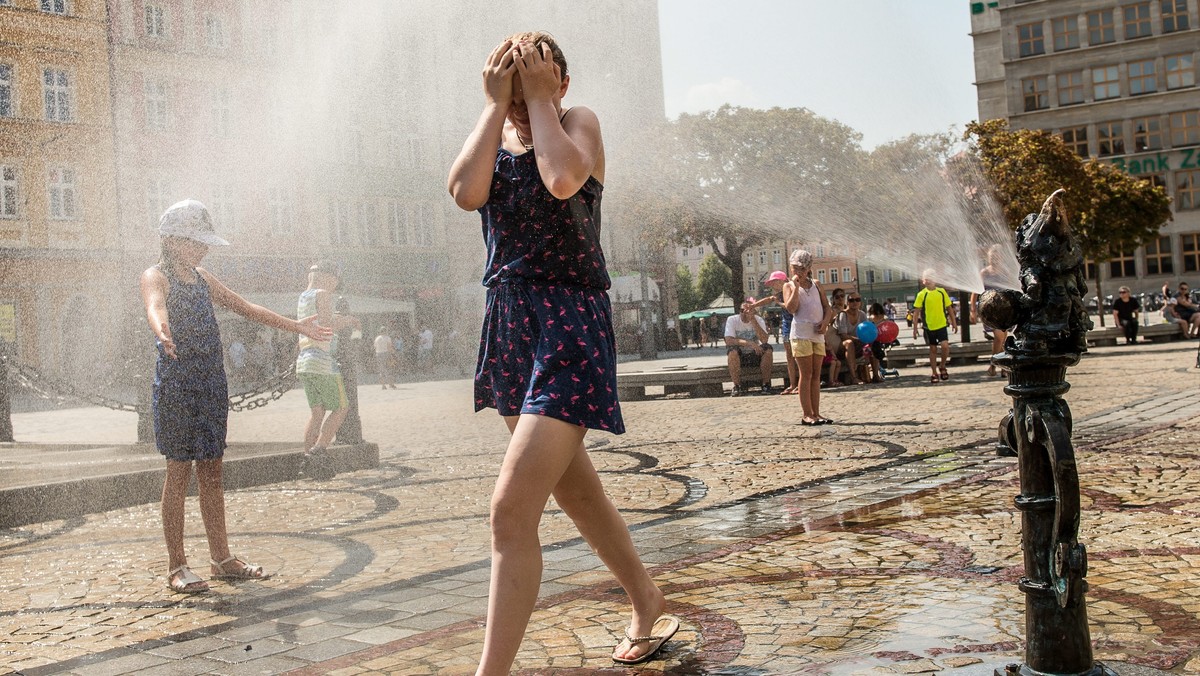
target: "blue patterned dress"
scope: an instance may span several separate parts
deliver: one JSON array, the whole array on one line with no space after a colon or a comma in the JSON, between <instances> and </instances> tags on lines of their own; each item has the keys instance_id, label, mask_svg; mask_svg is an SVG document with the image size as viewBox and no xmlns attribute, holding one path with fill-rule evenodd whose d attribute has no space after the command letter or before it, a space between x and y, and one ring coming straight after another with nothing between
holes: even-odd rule
<instances>
[{"instance_id":1,"label":"blue patterned dress","mask_svg":"<svg viewBox=\"0 0 1200 676\"><path fill-rule=\"evenodd\" d=\"M624 426L616 391L616 352L608 293L610 282L600 244L600 207L603 185L591 176L576 194L565 200L555 198L542 182L532 150L516 156L501 147L497 153L489 200L480 210L488 260L482 284L488 288L486 309L475 379L475 411L494 406L504 416L523 414L545 415L588 428L623 434Z\"/></svg>"},{"instance_id":2,"label":"blue patterned dress","mask_svg":"<svg viewBox=\"0 0 1200 676\"><path fill-rule=\"evenodd\" d=\"M221 458L226 447L228 408L228 393L221 340L208 285L197 271L197 281L192 284L185 283L163 268L169 282L166 309L177 356L174 360L165 354L161 342L156 340L158 351L152 403L157 449L170 460L189 461Z\"/></svg>"}]
</instances>

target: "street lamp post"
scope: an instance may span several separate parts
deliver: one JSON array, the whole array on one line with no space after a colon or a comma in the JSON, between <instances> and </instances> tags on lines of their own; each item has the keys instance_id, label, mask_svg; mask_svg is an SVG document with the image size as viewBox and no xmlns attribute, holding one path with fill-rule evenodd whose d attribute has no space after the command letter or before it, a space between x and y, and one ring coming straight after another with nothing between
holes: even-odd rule
<instances>
[{"instance_id":1,"label":"street lamp post","mask_svg":"<svg viewBox=\"0 0 1200 676\"><path fill-rule=\"evenodd\" d=\"M1059 189L1046 200L1040 214L1027 216L1016 233L1022 291L998 290L984 292L980 302L980 314L990 326L1015 327L1001 353L993 357L993 363L1011 372L1004 392L1012 397L1013 407L1000 425L1000 444L1017 449L1021 493L1014 502L1022 514L1021 529L1025 574L1018 586L1026 596L1026 640L1025 663L996 670L996 676L1038 676L1045 674L1081 676L1108 676L1114 672L1093 660L1086 610L1086 549L1078 540L1080 497L1076 460L1071 440L1072 417L1062 395L1070 388L1065 379L1067 367L1077 364L1086 347L1086 333L1092 326L1082 297L1087 291L1082 254L1069 229Z\"/></svg>"}]
</instances>

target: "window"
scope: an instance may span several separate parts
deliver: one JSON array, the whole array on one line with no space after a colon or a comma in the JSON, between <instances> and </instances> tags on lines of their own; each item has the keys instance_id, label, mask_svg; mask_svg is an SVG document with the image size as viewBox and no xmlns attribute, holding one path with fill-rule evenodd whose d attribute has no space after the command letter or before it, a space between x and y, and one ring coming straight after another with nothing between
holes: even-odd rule
<instances>
[{"instance_id":1,"label":"window","mask_svg":"<svg viewBox=\"0 0 1200 676\"><path fill-rule=\"evenodd\" d=\"M830 283L839 283L839 278L838 269L834 268L829 269L830 279Z\"/></svg>"},{"instance_id":2,"label":"window","mask_svg":"<svg viewBox=\"0 0 1200 676\"><path fill-rule=\"evenodd\" d=\"M758 254L759 264L761 266L766 266L767 262L767 254L765 250L760 250Z\"/></svg>"},{"instance_id":3,"label":"window","mask_svg":"<svg viewBox=\"0 0 1200 676\"><path fill-rule=\"evenodd\" d=\"M414 231L415 235L414 242L417 246L429 247L434 244L434 228L436 224L433 214L433 211L429 203L419 203L416 208L416 218L414 224Z\"/></svg>"},{"instance_id":4,"label":"window","mask_svg":"<svg viewBox=\"0 0 1200 676\"><path fill-rule=\"evenodd\" d=\"M698 246L697 249L697 256L702 258L704 255L704 247L702 246Z\"/></svg>"},{"instance_id":5,"label":"window","mask_svg":"<svg viewBox=\"0 0 1200 676\"><path fill-rule=\"evenodd\" d=\"M826 274L825 270L818 270L818 283L822 285L826 283Z\"/></svg>"},{"instance_id":6,"label":"window","mask_svg":"<svg viewBox=\"0 0 1200 676\"><path fill-rule=\"evenodd\" d=\"M1125 40L1151 36L1150 5L1149 1L1135 4L1122 6Z\"/></svg>"},{"instance_id":7,"label":"window","mask_svg":"<svg viewBox=\"0 0 1200 676\"><path fill-rule=\"evenodd\" d=\"M1125 150L1122 128L1122 123L1118 121L1100 123L1096 124L1098 145L1098 153L1101 157L1113 155L1119 155L1124 154Z\"/></svg>"},{"instance_id":8,"label":"window","mask_svg":"<svg viewBox=\"0 0 1200 676\"><path fill-rule=\"evenodd\" d=\"M1057 74L1057 83L1058 105L1063 106L1078 104L1084 102L1084 96L1083 75L1082 71L1075 71L1073 72Z\"/></svg>"},{"instance_id":9,"label":"window","mask_svg":"<svg viewBox=\"0 0 1200 676\"><path fill-rule=\"evenodd\" d=\"M7 64L0 64L0 117L13 117L12 93L13 87L12 66Z\"/></svg>"},{"instance_id":10,"label":"window","mask_svg":"<svg viewBox=\"0 0 1200 676\"><path fill-rule=\"evenodd\" d=\"M1093 97L1096 101L1119 97L1120 95L1120 89L1118 67L1115 65L1092 68L1093 93Z\"/></svg>"},{"instance_id":11,"label":"window","mask_svg":"<svg viewBox=\"0 0 1200 676\"><path fill-rule=\"evenodd\" d=\"M1200 271L1200 233L1188 233L1180 235L1182 256L1184 272L1195 272Z\"/></svg>"},{"instance_id":12,"label":"window","mask_svg":"<svg viewBox=\"0 0 1200 676\"><path fill-rule=\"evenodd\" d=\"M745 266L750 268L753 264L753 254L749 252L746 252L745 257Z\"/></svg>"},{"instance_id":13,"label":"window","mask_svg":"<svg viewBox=\"0 0 1200 676\"><path fill-rule=\"evenodd\" d=\"M874 269L866 271L866 279L867 283L873 285L876 281L876 277Z\"/></svg>"},{"instance_id":14,"label":"window","mask_svg":"<svg viewBox=\"0 0 1200 676\"><path fill-rule=\"evenodd\" d=\"M889 283L893 281L893 271L890 269L885 269L883 272L883 283Z\"/></svg>"},{"instance_id":15,"label":"window","mask_svg":"<svg viewBox=\"0 0 1200 676\"><path fill-rule=\"evenodd\" d=\"M19 216L18 209L18 190L19 186L17 172L14 166L0 165L0 218L15 218Z\"/></svg>"},{"instance_id":16,"label":"window","mask_svg":"<svg viewBox=\"0 0 1200 676\"><path fill-rule=\"evenodd\" d=\"M79 207L77 199L76 174L73 169L63 168L51 168L48 173L48 187L51 218L58 220L69 220L77 218L79 214Z\"/></svg>"},{"instance_id":17,"label":"window","mask_svg":"<svg viewBox=\"0 0 1200 676\"><path fill-rule=\"evenodd\" d=\"M1048 80L1047 76L1035 76L1037 77L1023 79L1022 84L1024 99L1024 108L1025 112L1049 108L1049 103Z\"/></svg>"},{"instance_id":18,"label":"window","mask_svg":"<svg viewBox=\"0 0 1200 676\"><path fill-rule=\"evenodd\" d=\"M1176 204L1179 211L1200 209L1200 169L1176 171L1176 190L1175 194Z\"/></svg>"},{"instance_id":19,"label":"window","mask_svg":"<svg viewBox=\"0 0 1200 676\"><path fill-rule=\"evenodd\" d=\"M223 17L213 14L206 14L204 18L206 41L207 47L215 49L223 49L228 47L228 36L226 32L225 21Z\"/></svg>"},{"instance_id":20,"label":"window","mask_svg":"<svg viewBox=\"0 0 1200 676\"><path fill-rule=\"evenodd\" d=\"M60 122L72 122L72 88L69 73L64 69L46 68L43 71L43 85L45 104L45 112L47 121Z\"/></svg>"},{"instance_id":21,"label":"window","mask_svg":"<svg viewBox=\"0 0 1200 676\"><path fill-rule=\"evenodd\" d=\"M164 131L168 128L169 118L169 109L168 104L169 98L167 85L164 81L147 79L144 84L146 116L146 125L148 129L156 131Z\"/></svg>"},{"instance_id":22,"label":"window","mask_svg":"<svg viewBox=\"0 0 1200 676\"><path fill-rule=\"evenodd\" d=\"M1162 32L1167 33L1188 29L1189 27L1187 0L1161 0Z\"/></svg>"},{"instance_id":23,"label":"window","mask_svg":"<svg viewBox=\"0 0 1200 676\"><path fill-rule=\"evenodd\" d=\"M295 216L292 201L289 196L288 191L281 187L275 186L268 191L267 204L271 235L286 236L292 233Z\"/></svg>"},{"instance_id":24,"label":"window","mask_svg":"<svg viewBox=\"0 0 1200 676\"><path fill-rule=\"evenodd\" d=\"M1136 276L1135 260L1133 254L1122 251L1117 251L1109 262L1109 275L1111 278L1132 277Z\"/></svg>"},{"instance_id":25,"label":"window","mask_svg":"<svg viewBox=\"0 0 1200 676\"><path fill-rule=\"evenodd\" d=\"M1135 95L1150 93L1157 91L1157 84L1155 72L1155 61L1149 60L1130 62L1128 66L1128 75L1130 94Z\"/></svg>"},{"instance_id":26,"label":"window","mask_svg":"<svg viewBox=\"0 0 1200 676\"><path fill-rule=\"evenodd\" d=\"M164 38L167 36L166 23L166 16L164 8L160 5L146 4L144 8L145 31L147 36L159 38Z\"/></svg>"},{"instance_id":27,"label":"window","mask_svg":"<svg viewBox=\"0 0 1200 676\"><path fill-rule=\"evenodd\" d=\"M1061 51L1078 48L1079 42L1077 19L1075 16L1068 16L1056 18L1051 20L1052 32L1055 51Z\"/></svg>"},{"instance_id":28,"label":"window","mask_svg":"<svg viewBox=\"0 0 1200 676\"><path fill-rule=\"evenodd\" d=\"M1134 137L1134 146L1135 152L1139 152L1151 150L1157 150L1162 148L1162 138L1160 120L1157 116L1155 117L1136 118L1131 121Z\"/></svg>"},{"instance_id":29,"label":"window","mask_svg":"<svg viewBox=\"0 0 1200 676\"><path fill-rule=\"evenodd\" d=\"M816 250L814 257L817 258L821 258L825 256L825 249L824 245L819 245Z\"/></svg>"},{"instance_id":30,"label":"window","mask_svg":"<svg viewBox=\"0 0 1200 676\"><path fill-rule=\"evenodd\" d=\"M213 221L214 227L218 232L223 231L227 232L235 230L235 185L231 182L214 184L210 201L208 205Z\"/></svg>"},{"instance_id":31,"label":"window","mask_svg":"<svg viewBox=\"0 0 1200 676\"><path fill-rule=\"evenodd\" d=\"M1192 145L1200 143L1200 111L1192 111L1172 113L1169 118L1169 125L1171 133L1171 140L1172 146L1177 147Z\"/></svg>"},{"instance_id":32,"label":"window","mask_svg":"<svg viewBox=\"0 0 1200 676\"><path fill-rule=\"evenodd\" d=\"M1182 54L1164 57L1167 86L1168 90L1186 87L1191 87L1195 85L1195 72L1193 66L1193 58L1191 54Z\"/></svg>"},{"instance_id":33,"label":"window","mask_svg":"<svg viewBox=\"0 0 1200 676\"><path fill-rule=\"evenodd\" d=\"M1170 236L1162 236L1153 241L1147 242L1145 246L1145 267L1146 275L1173 274L1173 264Z\"/></svg>"},{"instance_id":34,"label":"window","mask_svg":"<svg viewBox=\"0 0 1200 676\"><path fill-rule=\"evenodd\" d=\"M358 208L358 216L359 242L364 246L376 246L378 243L378 215L376 206L373 202L368 201L359 203Z\"/></svg>"},{"instance_id":35,"label":"window","mask_svg":"<svg viewBox=\"0 0 1200 676\"><path fill-rule=\"evenodd\" d=\"M1019 53L1020 57L1026 57L1045 53L1043 31L1043 24L1040 22L1017 26Z\"/></svg>"},{"instance_id":36,"label":"window","mask_svg":"<svg viewBox=\"0 0 1200 676\"><path fill-rule=\"evenodd\" d=\"M847 268L842 268L842 278L844 282L850 282L852 279L850 268L846 267Z\"/></svg>"},{"instance_id":37,"label":"window","mask_svg":"<svg viewBox=\"0 0 1200 676\"><path fill-rule=\"evenodd\" d=\"M778 266L782 264L782 255L781 250L777 249L773 251L772 260L773 258L773 265Z\"/></svg>"},{"instance_id":38,"label":"window","mask_svg":"<svg viewBox=\"0 0 1200 676\"><path fill-rule=\"evenodd\" d=\"M162 215L171 204L171 187L166 179L150 179L147 184L146 191L146 214L147 222L152 226L156 226Z\"/></svg>"},{"instance_id":39,"label":"window","mask_svg":"<svg viewBox=\"0 0 1200 676\"><path fill-rule=\"evenodd\" d=\"M219 138L228 138L230 134L230 93L228 87L218 86L212 90L210 104L210 130L212 135Z\"/></svg>"},{"instance_id":40,"label":"window","mask_svg":"<svg viewBox=\"0 0 1200 676\"><path fill-rule=\"evenodd\" d=\"M65 15L69 14L69 7L66 0L41 0L40 5L41 11L54 14Z\"/></svg>"},{"instance_id":41,"label":"window","mask_svg":"<svg viewBox=\"0 0 1200 676\"><path fill-rule=\"evenodd\" d=\"M337 245L350 245L350 211L348 202L344 200L331 200L329 210L329 227L331 243Z\"/></svg>"},{"instance_id":42,"label":"window","mask_svg":"<svg viewBox=\"0 0 1200 676\"><path fill-rule=\"evenodd\" d=\"M1085 158L1089 156L1087 126L1082 126L1074 128L1062 130L1061 134L1065 144L1080 156Z\"/></svg>"},{"instance_id":43,"label":"window","mask_svg":"<svg viewBox=\"0 0 1200 676\"><path fill-rule=\"evenodd\" d=\"M389 241L393 246L407 246L409 240L407 224L407 220L399 202L393 200L388 202L387 211L387 222ZM685 258L687 254L687 250L685 247Z\"/></svg>"},{"instance_id":44,"label":"window","mask_svg":"<svg viewBox=\"0 0 1200 676\"><path fill-rule=\"evenodd\" d=\"M1165 193L1166 185L1165 175L1160 173L1152 173L1150 174L1138 174L1137 178L1151 182L1151 186L1163 188Z\"/></svg>"},{"instance_id":45,"label":"window","mask_svg":"<svg viewBox=\"0 0 1200 676\"><path fill-rule=\"evenodd\" d=\"M1089 45L1097 45L1115 41L1114 14L1113 9L1105 9L1087 13L1087 20L1089 39Z\"/></svg>"}]
</instances>

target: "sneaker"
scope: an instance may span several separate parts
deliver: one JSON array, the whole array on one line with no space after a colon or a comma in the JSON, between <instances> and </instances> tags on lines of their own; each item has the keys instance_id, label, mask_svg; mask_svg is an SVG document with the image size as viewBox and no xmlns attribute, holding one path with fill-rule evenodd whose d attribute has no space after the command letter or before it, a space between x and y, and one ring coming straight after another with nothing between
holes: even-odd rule
<instances>
[{"instance_id":1,"label":"sneaker","mask_svg":"<svg viewBox=\"0 0 1200 676\"><path fill-rule=\"evenodd\" d=\"M730 397L737 397L742 396L744 392L740 386L735 385L732 389Z\"/></svg>"},{"instance_id":2,"label":"sneaker","mask_svg":"<svg viewBox=\"0 0 1200 676\"><path fill-rule=\"evenodd\" d=\"M768 395L772 393L772 388L770 384L765 384L761 386L761 393L764 395Z\"/></svg>"}]
</instances>

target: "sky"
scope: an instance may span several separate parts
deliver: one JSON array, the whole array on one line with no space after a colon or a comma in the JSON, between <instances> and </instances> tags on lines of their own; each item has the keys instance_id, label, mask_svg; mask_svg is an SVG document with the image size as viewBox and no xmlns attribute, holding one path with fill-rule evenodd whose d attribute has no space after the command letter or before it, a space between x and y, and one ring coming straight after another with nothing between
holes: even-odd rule
<instances>
[{"instance_id":1,"label":"sky","mask_svg":"<svg viewBox=\"0 0 1200 676\"><path fill-rule=\"evenodd\" d=\"M804 107L823 117L835 119L861 132L865 149L915 133L935 133L958 127L978 118L968 0L658 0L666 113L669 118L716 108L724 103L755 108Z\"/></svg>"}]
</instances>

